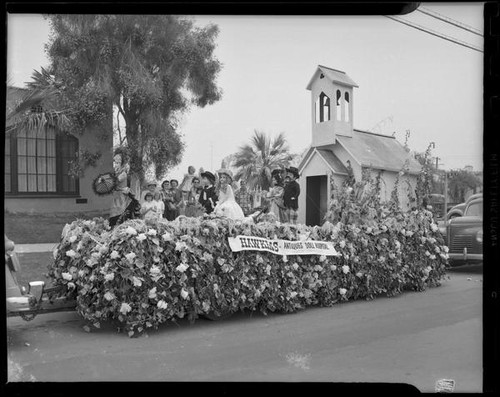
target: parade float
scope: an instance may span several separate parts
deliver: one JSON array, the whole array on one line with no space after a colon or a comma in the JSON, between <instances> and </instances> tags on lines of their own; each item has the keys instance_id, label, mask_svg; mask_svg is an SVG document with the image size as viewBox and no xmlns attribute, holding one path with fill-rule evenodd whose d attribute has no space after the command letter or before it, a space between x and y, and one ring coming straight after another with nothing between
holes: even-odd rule
<instances>
[{"instance_id":1,"label":"parade float","mask_svg":"<svg viewBox=\"0 0 500 397\"><path fill-rule=\"evenodd\" d=\"M404 212L392 203L382 204L373 199L374 193L363 194L359 187L335 190L326 221L320 226L281 224L271 217L264 217L258 222L205 215L197 218L179 217L174 221L130 219L110 229L107 219L77 220L65 226L48 273L53 282L51 299L73 302L73 307L87 323L86 329L98 328L110 320L132 337L165 323L188 317L192 322L201 316L211 319L223 317L239 311L258 311L265 314L272 312L286 313L299 311L309 306L332 306L346 301L396 295L405 291L421 291L438 285L445 276L448 265L448 251L433 215L427 207Z\"/></svg>"}]
</instances>

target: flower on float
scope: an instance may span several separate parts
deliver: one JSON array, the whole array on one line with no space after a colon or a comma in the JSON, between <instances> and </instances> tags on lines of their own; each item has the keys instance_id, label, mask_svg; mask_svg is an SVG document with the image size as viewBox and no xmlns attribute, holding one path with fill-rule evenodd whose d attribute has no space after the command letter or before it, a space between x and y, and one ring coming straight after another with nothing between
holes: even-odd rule
<instances>
[{"instance_id":1,"label":"flower on float","mask_svg":"<svg viewBox=\"0 0 500 397\"><path fill-rule=\"evenodd\" d=\"M366 232L366 233L371 234L373 230L372 227L367 227Z\"/></svg>"},{"instance_id":2,"label":"flower on float","mask_svg":"<svg viewBox=\"0 0 500 397\"><path fill-rule=\"evenodd\" d=\"M104 278L105 278L106 281L110 281L114 280L114 275L115 277L114 273L110 273L106 274Z\"/></svg>"},{"instance_id":3,"label":"flower on float","mask_svg":"<svg viewBox=\"0 0 500 397\"><path fill-rule=\"evenodd\" d=\"M110 257L112 258L110 259L116 259L120 257L120 253L119 255L118 251L114 250L111 253Z\"/></svg>"},{"instance_id":4,"label":"flower on float","mask_svg":"<svg viewBox=\"0 0 500 397\"><path fill-rule=\"evenodd\" d=\"M356 272L356 276L360 278L364 275L363 274L362 272L358 272L357 274Z\"/></svg>"},{"instance_id":5,"label":"flower on float","mask_svg":"<svg viewBox=\"0 0 500 397\"><path fill-rule=\"evenodd\" d=\"M130 262L134 262L132 261L136 258L136 254L133 252L131 252L125 255L126 259Z\"/></svg>"},{"instance_id":6,"label":"flower on float","mask_svg":"<svg viewBox=\"0 0 500 397\"><path fill-rule=\"evenodd\" d=\"M381 228L383 232L386 232L388 229L386 225L382 225L382 227Z\"/></svg>"},{"instance_id":7,"label":"flower on float","mask_svg":"<svg viewBox=\"0 0 500 397\"><path fill-rule=\"evenodd\" d=\"M323 267L319 265L315 265L313 269L317 271L322 271L323 269Z\"/></svg>"},{"instance_id":8,"label":"flower on float","mask_svg":"<svg viewBox=\"0 0 500 397\"><path fill-rule=\"evenodd\" d=\"M129 235L137 235L137 231L133 227L129 226L125 229L125 233L127 233Z\"/></svg>"},{"instance_id":9,"label":"flower on float","mask_svg":"<svg viewBox=\"0 0 500 397\"><path fill-rule=\"evenodd\" d=\"M183 299L187 299L189 295L189 294L183 287L181 291L181 296Z\"/></svg>"},{"instance_id":10,"label":"flower on float","mask_svg":"<svg viewBox=\"0 0 500 397\"><path fill-rule=\"evenodd\" d=\"M348 265L343 265L342 268L343 273L345 274L349 273L350 269Z\"/></svg>"},{"instance_id":11,"label":"flower on float","mask_svg":"<svg viewBox=\"0 0 500 397\"><path fill-rule=\"evenodd\" d=\"M152 299L156 298L157 294L156 293L157 288L155 287L153 287L153 288L149 290L148 295L149 298Z\"/></svg>"},{"instance_id":12,"label":"flower on float","mask_svg":"<svg viewBox=\"0 0 500 397\"><path fill-rule=\"evenodd\" d=\"M184 263L181 263L180 265L176 267L176 270L182 273L189 267L189 265Z\"/></svg>"},{"instance_id":13,"label":"flower on float","mask_svg":"<svg viewBox=\"0 0 500 397\"><path fill-rule=\"evenodd\" d=\"M297 270L299 267L299 265L295 262L292 264L292 268L295 270Z\"/></svg>"},{"instance_id":14,"label":"flower on float","mask_svg":"<svg viewBox=\"0 0 500 397\"><path fill-rule=\"evenodd\" d=\"M401 242L400 244L399 240L395 240L395 244L397 249L399 250L401 246Z\"/></svg>"},{"instance_id":15,"label":"flower on float","mask_svg":"<svg viewBox=\"0 0 500 397\"><path fill-rule=\"evenodd\" d=\"M348 289L343 288L339 288L339 291L340 295L344 296L346 294L347 290Z\"/></svg>"},{"instance_id":16,"label":"flower on float","mask_svg":"<svg viewBox=\"0 0 500 397\"><path fill-rule=\"evenodd\" d=\"M79 270L78 272L78 276L81 277L83 277L85 275L85 271L83 270Z\"/></svg>"},{"instance_id":17,"label":"flower on float","mask_svg":"<svg viewBox=\"0 0 500 397\"><path fill-rule=\"evenodd\" d=\"M430 256L432 254L427 250L426 249L425 254L426 256Z\"/></svg>"},{"instance_id":18,"label":"flower on float","mask_svg":"<svg viewBox=\"0 0 500 397\"><path fill-rule=\"evenodd\" d=\"M448 253L449 249L448 246L441 246L442 250L446 253Z\"/></svg>"},{"instance_id":19,"label":"flower on float","mask_svg":"<svg viewBox=\"0 0 500 397\"><path fill-rule=\"evenodd\" d=\"M341 248L344 248L346 244L344 240L341 240L339 244Z\"/></svg>"},{"instance_id":20,"label":"flower on float","mask_svg":"<svg viewBox=\"0 0 500 397\"><path fill-rule=\"evenodd\" d=\"M124 302L123 302L120 307L120 313L124 314L124 315L131 311L132 309L130 305Z\"/></svg>"},{"instance_id":21,"label":"flower on float","mask_svg":"<svg viewBox=\"0 0 500 397\"><path fill-rule=\"evenodd\" d=\"M297 292L294 291L290 293L290 297L292 298L296 298L294 297L297 296Z\"/></svg>"},{"instance_id":22,"label":"flower on float","mask_svg":"<svg viewBox=\"0 0 500 397\"><path fill-rule=\"evenodd\" d=\"M384 263L386 260L387 259L383 256L380 256L378 259L378 260L380 263Z\"/></svg>"},{"instance_id":23,"label":"flower on float","mask_svg":"<svg viewBox=\"0 0 500 397\"><path fill-rule=\"evenodd\" d=\"M141 279L135 276L133 276L133 285L137 287L139 287L143 284L142 283Z\"/></svg>"},{"instance_id":24,"label":"flower on float","mask_svg":"<svg viewBox=\"0 0 500 397\"><path fill-rule=\"evenodd\" d=\"M71 249L71 250L66 251L66 256L74 258L76 256L76 252L75 251Z\"/></svg>"},{"instance_id":25,"label":"flower on float","mask_svg":"<svg viewBox=\"0 0 500 397\"><path fill-rule=\"evenodd\" d=\"M206 301L204 301L202 305L202 308L204 312L208 312L210 309L210 303Z\"/></svg>"},{"instance_id":26,"label":"flower on float","mask_svg":"<svg viewBox=\"0 0 500 397\"><path fill-rule=\"evenodd\" d=\"M433 260L437 259L436 258L436 255L432 254L431 256L430 254L430 259Z\"/></svg>"},{"instance_id":27,"label":"flower on float","mask_svg":"<svg viewBox=\"0 0 500 397\"><path fill-rule=\"evenodd\" d=\"M270 275L271 269L272 269L270 265L269 264L267 265L265 270L268 275Z\"/></svg>"},{"instance_id":28,"label":"flower on float","mask_svg":"<svg viewBox=\"0 0 500 397\"><path fill-rule=\"evenodd\" d=\"M147 233L147 234L151 236L155 236L157 235L157 231L154 229L149 229Z\"/></svg>"},{"instance_id":29,"label":"flower on float","mask_svg":"<svg viewBox=\"0 0 500 397\"><path fill-rule=\"evenodd\" d=\"M62 274L63 279L68 281L72 280L73 276L70 273L64 272Z\"/></svg>"},{"instance_id":30,"label":"flower on float","mask_svg":"<svg viewBox=\"0 0 500 397\"><path fill-rule=\"evenodd\" d=\"M69 282L67 285L69 289L74 289L76 287L74 283L73 282Z\"/></svg>"},{"instance_id":31,"label":"flower on float","mask_svg":"<svg viewBox=\"0 0 500 397\"><path fill-rule=\"evenodd\" d=\"M172 236L169 232L165 232L162 236L162 239L165 241L170 241L172 240Z\"/></svg>"},{"instance_id":32,"label":"flower on float","mask_svg":"<svg viewBox=\"0 0 500 397\"><path fill-rule=\"evenodd\" d=\"M159 266L154 265L150 268L150 272L152 276L160 274L161 270Z\"/></svg>"},{"instance_id":33,"label":"flower on float","mask_svg":"<svg viewBox=\"0 0 500 397\"><path fill-rule=\"evenodd\" d=\"M77 239L77 237L78 236L74 235L69 238L69 242L72 243L76 241Z\"/></svg>"},{"instance_id":34,"label":"flower on float","mask_svg":"<svg viewBox=\"0 0 500 397\"><path fill-rule=\"evenodd\" d=\"M407 231L406 234L407 237L412 237L414 233L413 231Z\"/></svg>"},{"instance_id":35,"label":"flower on float","mask_svg":"<svg viewBox=\"0 0 500 397\"><path fill-rule=\"evenodd\" d=\"M331 270L335 271L337 269L336 265L331 265L330 268Z\"/></svg>"},{"instance_id":36,"label":"flower on float","mask_svg":"<svg viewBox=\"0 0 500 397\"><path fill-rule=\"evenodd\" d=\"M108 291L107 291L104 296L105 299L109 301L113 301L111 300L115 299L115 295L112 292Z\"/></svg>"},{"instance_id":37,"label":"flower on float","mask_svg":"<svg viewBox=\"0 0 500 397\"><path fill-rule=\"evenodd\" d=\"M136 238L139 241L143 241L147 239L147 238L146 234L142 233L141 233L137 235Z\"/></svg>"},{"instance_id":38,"label":"flower on float","mask_svg":"<svg viewBox=\"0 0 500 397\"><path fill-rule=\"evenodd\" d=\"M283 255L282 258L283 262L287 263L288 261L287 255Z\"/></svg>"},{"instance_id":39,"label":"flower on float","mask_svg":"<svg viewBox=\"0 0 500 397\"><path fill-rule=\"evenodd\" d=\"M421 242L422 244L426 242L427 240L427 238L422 236L421 238L420 236Z\"/></svg>"},{"instance_id":40,"label":"flower on float","mask_svg":"<svg viewBox=\"0 0 500 397\"><path fill-rule=\"evenodd\" d=\"M176 242L175 246L175 250L177 251L181 251L183 249L187 247L186 243L182 242Z\"/></svg>"},{"instance_id":41,"label":"flower on float","mask_svg":"<svg viewBox=\"0 0 500 397\"><path fill-rule=\"evenodd\" d=\"M160 309L166 309L168 306L167 302L163 301L165 300L160 300L159 302L158 300L157 307Z\"/></svg>"}]
</instances>

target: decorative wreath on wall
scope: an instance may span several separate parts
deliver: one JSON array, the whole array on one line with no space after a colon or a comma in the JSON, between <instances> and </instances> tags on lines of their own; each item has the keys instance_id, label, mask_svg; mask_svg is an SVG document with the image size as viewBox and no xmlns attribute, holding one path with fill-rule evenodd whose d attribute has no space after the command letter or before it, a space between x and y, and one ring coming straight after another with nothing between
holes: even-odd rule
<instances>
[{"instance_id":1,"label":"decorative wreath on wall","mask_svg":"<svg viewBox=\"0 0 500 397\"><path fill-rule=\"evenodd\" d=\"M92 183L92 187L95 194L99 196L103 196L107 195L112 194L116 187L118 182L117 178L114 173L107 172L100 174L96 177Z\"/></svg>"}]
</instances>

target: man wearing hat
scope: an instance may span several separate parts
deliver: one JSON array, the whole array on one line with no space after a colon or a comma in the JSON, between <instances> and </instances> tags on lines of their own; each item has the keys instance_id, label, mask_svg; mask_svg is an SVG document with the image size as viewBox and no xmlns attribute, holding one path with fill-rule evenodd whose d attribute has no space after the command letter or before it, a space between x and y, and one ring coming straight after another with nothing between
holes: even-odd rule
<instances>
[{"instance_id":1,"label":"man wearing hat","mask_svg":"<svg viewBox=\"0 0 500 397\"><path fill-rule=\"evenodd\" d=\"M288 222L293 224L297 224L298 212L298 197L300 194L300 186L296 181L299 177L299 173L297 167L291 167L286 169L287 175L290 179L290 182L285 185L284 189L283 200L285 208L284 214L285 216L284 222Z\"/></svg>"},{"instance_id":2,"label":"man wearing hat","mask_svg":"<svg viewBox=\"0 0 500 397\"><path fill-rule=\"evenodd\" d=\"M145 187L146 187L141 193L141 199L140 203L143 204L145 201L145 196L148 192L154 195L155 191L156 191L157 185L156 181L152 180L148 180L150 181L147 181Z\"/></svg>"},{"instance_id":3,"label":"man wearing hat","mask_svg":"<svg viewBox=\"0 0 500 397\"><path fill-rule=\"evenodd\" d=\"M205 171L200 174L203 186L203 189L199 197L199 202L205 210L206 213L209 214L213 212L214 208L217 204L218 198L215 187L215 179L216 181L215 175L208 171Z\"/></svg>"}]
</instances>

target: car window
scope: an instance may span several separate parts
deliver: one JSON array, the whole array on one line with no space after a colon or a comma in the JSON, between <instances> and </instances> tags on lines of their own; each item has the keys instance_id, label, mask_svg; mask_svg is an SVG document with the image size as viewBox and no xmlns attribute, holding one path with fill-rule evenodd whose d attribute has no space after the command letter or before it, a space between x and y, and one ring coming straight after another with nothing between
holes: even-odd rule
<instances>
[{"instance_id":1,"label":"car window","mask_svg":"<svg viewBox=\"0 0 500 397\"><path fill-rule=\"evenodd\" d=\"M466 216L481 216L482 218L483 210L483 203L481 202L477 202L469 205L466 211Z\"/></svg>"}]
</instances>

